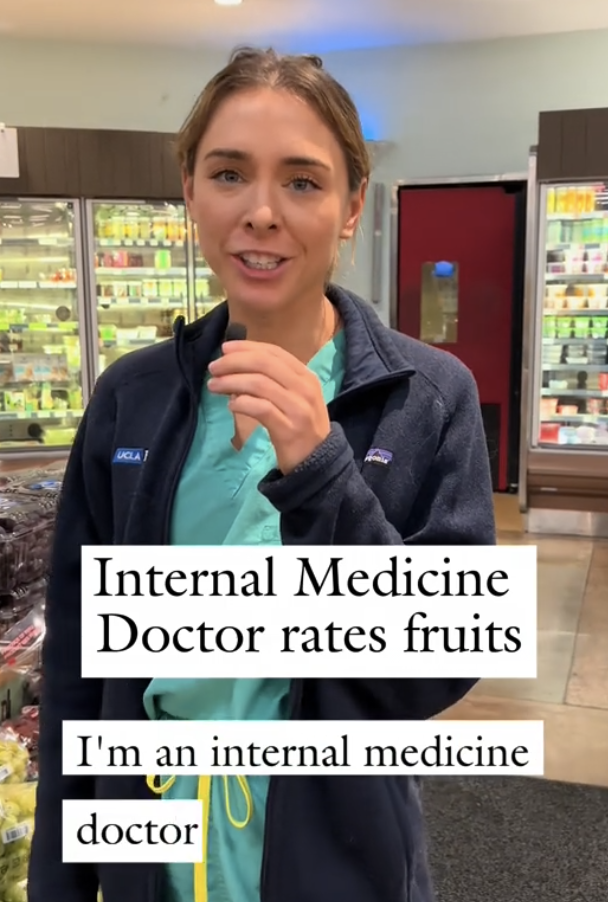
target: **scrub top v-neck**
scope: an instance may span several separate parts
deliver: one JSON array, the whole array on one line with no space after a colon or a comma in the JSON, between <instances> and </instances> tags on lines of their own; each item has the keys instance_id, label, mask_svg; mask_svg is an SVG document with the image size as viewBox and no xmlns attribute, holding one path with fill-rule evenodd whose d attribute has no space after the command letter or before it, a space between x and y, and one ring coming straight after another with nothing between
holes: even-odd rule
<instances>
[{"instance_id":1,"label":"scrub top v-neck","mask_svg":"<svg viewBox=\"0 0 608 902\"><path fill-rule=\"evenodd\" d=\"M266 429L257 427L240 450L233 448L234 422L225 398L207 391L207 377L202 388L197 429L177 490L171 523L171 544L203 546L222 545L251 545L274 546L281 544L279 514L259 491L257 486L277 461ZM249 778L214 778L208 786L209 800L206 829L206 863L202 869L186 864L167 865L168 899L162 902L254 902L259 896L266 799L270 777L256 776ZM285 717L290 680L270 679L201 679L153 679L144 695L144 704L149 719L218 720L279 720ZM344 334L340 331L307 365L320 381L325 402L329 403L340 390L344 372ZM161 797L171 799L195 799L200 796L202 780L195 776L180 776L165 783Z\"/></svg>"}]
</instances>

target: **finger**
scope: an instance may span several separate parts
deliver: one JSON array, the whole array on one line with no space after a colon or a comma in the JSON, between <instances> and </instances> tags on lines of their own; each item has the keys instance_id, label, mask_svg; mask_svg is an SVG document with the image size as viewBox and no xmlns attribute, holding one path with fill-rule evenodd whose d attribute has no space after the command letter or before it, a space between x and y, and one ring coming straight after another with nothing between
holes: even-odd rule
<instances>
[{"instance_id":1,"label":"finger","mask_svg":"<svg viewBox=\"0 0 608 902\"><path fill-rule=\"evenodd\" d=\"M289 420L272 402L265 398L244 394L242 394L230 399L228 406L232 414L247 416L255 420L266 429L274 442L280 440L280 436L287 434L289 427Z\"/></svg>"},{"instance_id":2,"label":"finger","mask_svg":"<svg viewBox=\"0 0 608 902\"><path fill-rule=\"evenodd\" d=\"M230 409L232 410L232 401L243 396L255 397L261 400L270 402L295 429L303 429L307 427L310 417L310 408L305 399L298 393L288 390L273 380L259 374L235 374L209 380L208 386L210 391L216 394L228 395L230 399Z\"/></svg>"},{"instance_id":3,"label":"finger","mask_svg":"<svg viewBox=\"0 0 608 902\"><path fill-rule=\"evenodd\" d=\"M263 374L250 373L240 374L236 373L209 379L208 388L213 393L236 398L241 395L248 395L269 401L285 413L294 405L293 395L277 382Z\"/></svg>"},{"instance_id":4,"label":"finger","mask_svg":"<svg viewBox=\"0 0 608 902\"><path fill-rule=\"evenodd\" d=\"M243 351L238 354L227 355L212 362L209 366L209 371L214 378L224 377L239 374L258 374L266 376L284 387L294 389L302 374L297 372L294 373L293 368L278 359L278 358L256 351Z\"/></svg>"},{"instance_id":5,"label":"finger","mask_svg":"<svg viewBox=\"0 0 608 902\"><path fill-rule=\"evenodd\" d=\"M239 340L223 343L222 348L223 354L230 355L243 352L247 350L259 351L265 356L269 355L283 361L287 365L291 365L296 364L304 368L304 364L283 348L275 344L245 340Z\"/></svg>"}]
</instances>

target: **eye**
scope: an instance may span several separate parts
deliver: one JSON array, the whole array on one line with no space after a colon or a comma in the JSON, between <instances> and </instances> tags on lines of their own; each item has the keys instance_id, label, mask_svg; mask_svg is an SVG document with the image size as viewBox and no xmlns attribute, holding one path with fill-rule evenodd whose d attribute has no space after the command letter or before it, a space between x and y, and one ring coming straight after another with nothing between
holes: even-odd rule
<instances>
[{"instance_id":1,"label":"eye","mask_svg":"<svg viewBox=\"0 0 608 902\"><path fill-rule=\"evenodd\" d=\"M315 181L308 176L298 176L291 179L290 185L299 193L303 193L311 190L312 189L318 189L319 187Z\"/></svg>"},{"instance_id":2,"label":"eye","mask_svg":"<svg viewBox=\"0 0 608 902\"><path fill-rule=\"evenodd\" d=\"M236 184L240 178L240 176L236 171L232 170L221 170L213 175L211 178L216 181L221 182L228 184Z\"/></svg>"}]
</instances>

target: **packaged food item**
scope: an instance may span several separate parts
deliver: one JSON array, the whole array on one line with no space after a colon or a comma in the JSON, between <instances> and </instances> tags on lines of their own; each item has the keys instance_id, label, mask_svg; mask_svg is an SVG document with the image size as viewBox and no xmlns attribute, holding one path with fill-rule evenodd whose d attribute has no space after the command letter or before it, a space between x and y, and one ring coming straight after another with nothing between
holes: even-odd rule
<instances>
[{"instance_id":1,"label":"packaged food item","mask_svg":"<svg viewBox=\"0 0 608 902\"><path fill-rule=\"evenodd\" d=\"M39 734L39 706L29 706L24 708L19 716L15 718L6 725L6 729L12 734L28 753L31 758L37 755Z\"/></svg>"},{"instance_id":2,"label":"packaged food item","mask_svg":"<svg viewBox=\"0 0 608 902\"><path fill-rule=\"evenodd\" d=\"M42 683L41 648L39 648L38 659L27 672L23 681L23 694L22 698L24 706L24 710L33 707L37 708L40 704L41 699Z\"/></svg>"},{"instance_id":3,"label":"packaged food item","mask_svg":"<svg viewBox=\"0 0 608 902\"><path fill-rule=\"evenodd\" d=\"M31 849L31 844L35 826L35 814L37 783L33 780L28 781L30 758L29 752L15 731L9 728L0 730L0 902L23 902Z\"/></svg>"},{"instance_id":4,"label":"packaged food item","mask_svg":"<svg viewBox=\"0 0 608 902\"><path fill-rule=\"evenodd\" d=\"M0 805L4 807L7 796L6 787L27 782L27 772L29 761L29 753L19 741L16 734L3 726L0 732Z\"/></svg>"},{"instance_id":5,"label":"packaged food item","mask_svg":"<svg viewBox=\"0 0 608 902\"><path fill-rule=\"evenodd\" d=\"M59 471L45 470L32 470L26 471L6 486L6 494L14 494L31 496L35 498L43 496L55 498L60 494L62 486L63 477L63 473Z\"/></svg>"},{"instance_id":6,"label":"packaged food item","mask_svg":"<svg viewBox=\"0 0 608 902\"><path fill-rule=\"evenodd\" d=\"M24 391L13 390L4 392L4 408L6 412L25 412L25 395Z\"/></svg>"},{"instance_id":7,"label":"packaged food item","mask_svg":"<svg viewBox=\"0 0 608 902\"><path fill-rule=\"evenodd\" d=\"M37 780L38 774L39 713L39 706L28 706L23 708L21 714L2 725L2 734L16 742L26 752L28 757L25 775L25 781Z\"/></svg>"},{"instance_id":8,"label":"packaged food item","mask_svg":"<svg viewBox=\"0 0 608 902\"><path fill-rule=\"evenodd\" d=\"M40 668L40 654L45 631L44 603L41 603L7 631L0 639L0 682L6 682L11 675L20 674L24 675ZM17 712L12 711L8 714L9 718Z\"/></svg>"},{"instance_id":9,"label":"packaged food item","mask_svg":"<svg viewBox=\"0 0 608 902\"><path fill-rule=\"evenodd\" d=\"M22 881L22 882L14 884L5 891L1 902L27 902L27 880Z\"/></svg>"},{"instance_id":10,"label":"packaged food item","mask_svg":"<svg viewBox=\"0 0 608 902\"><path fill-rule=\"evenodd\" d=\"M22 890L27 878L31 849L31 845L35 826L36 782L10 785L0 783L0 901L5 902L19 902L23 899Z\"/></svg>"},{"instance_id":11,"label":"packaged food item","mask_svg":"<svg viewBox=\"0 0 608 902\"><path fill-rule=\"evenodd\" d=\"M46 576L48 570L52 539L54 531L54 518L56 506L56 497L41 495L37 497L14 494L0 494L0 594L12 593L17 587L25 585Z\"/></svg>"},{"instance_id":12,"label":"packaged food item","mask_svg":"<svg viewBox=\"0 0 608 902\"><path fill-rule=\"evenodd\" d=\"M43 607L46 598L47 581L44 577L28 585L17 587L11 593L0 594L0 642L8 632L22 621L36 608Z\"/></svg>"},{"instance_id":13,"label":"packaged food item","mask_svg":"<svg viewBox=\"0 0 608 902\"><path fill-rule=\"evenodd\" d=\"M0 486L5 483L12 485L35 481L47 478L57 478L65 473L66 464L63 459L40 466L23 468L4 474L0 478Z\"/></svg>"}]
</instances>

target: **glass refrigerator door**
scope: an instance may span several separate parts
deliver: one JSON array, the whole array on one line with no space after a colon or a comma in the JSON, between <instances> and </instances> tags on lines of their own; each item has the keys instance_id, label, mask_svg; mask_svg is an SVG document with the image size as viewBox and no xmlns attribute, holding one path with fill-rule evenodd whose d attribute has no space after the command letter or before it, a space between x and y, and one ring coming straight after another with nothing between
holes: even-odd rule
<instances>
[{"instance_id":1,"label":"glass refrigerator door","mask_svg":"<svg viewBox=\"0 0 608 902\"><path fill-rule=\"evenodd\" d=\"M0 200L0 451L42 450L41 446L70 448L83 412L83 395L87 395L87 385L83 383L81 337L83 294L80 278L81 251L78 206L71 202Z\"/></svg>"},{"instance_id":2,"label":"glass refrigerator door","mask_svg":"<svg viewBox=\"0 0 608 902\"><path fill-rule=\"evenodd\" d=\"M188 248L185 204L176 203L114 203L94 202L89 205L89 233L92 237L94 266L92 273L92 296L95 300L98 352L93 375L94 380L116 359L136 349L171 338L174 321L180 314L188 318Z\"/></svg>"},{"instance_id":3,"label":"glass refrigerator door","mask_svg":"<svg viewBox=\"0 0 608 902\"><path fill-rule=\"evenodd\" d=\"M608 185L595 183L544 187L541 194L541 208L546 210L544 233L541 237L540 289L543 300L540 348L540 371L542 375L538 414L537 447L578 446L588 450L608 449Z\"/></svg>"},{"instance_id":4,"label":"glass refrigerator door","mask_svg":"<svg viewBox=\"0 0 608 902\"><path fill-rule=\"evenodd\" d=\"M194 251L194 313L195 319L202 317L225 299L222 287L217 277L212 271L202 256L199 244L196 225L192 224L191 230L193 239Z\"/></svg>"}]
</instances>

